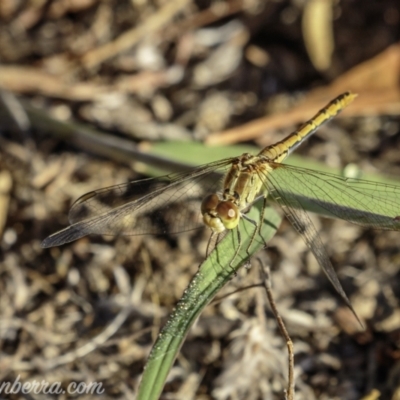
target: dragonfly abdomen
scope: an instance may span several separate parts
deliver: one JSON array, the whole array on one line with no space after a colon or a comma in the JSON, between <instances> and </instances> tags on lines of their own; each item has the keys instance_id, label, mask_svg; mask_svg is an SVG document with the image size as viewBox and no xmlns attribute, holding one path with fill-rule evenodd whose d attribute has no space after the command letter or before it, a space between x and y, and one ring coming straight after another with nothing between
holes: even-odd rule
<instances>
[{"instance_id":1,"label":"dragonfly abdomen","mask_svg":"<svg viewBox=\"0 0 400 400\"><path fill-rule=\"evenodd\" d=\"M305 140L315 133L319 127L337 115L354 100L357 95L350 92L346 92L330 102L327 106L322 109L311 119L294 132L281 141L266 147L258 154L265 156L271 161L276 163L280 163L300 145Z\"/></svg>"}]
</instances>

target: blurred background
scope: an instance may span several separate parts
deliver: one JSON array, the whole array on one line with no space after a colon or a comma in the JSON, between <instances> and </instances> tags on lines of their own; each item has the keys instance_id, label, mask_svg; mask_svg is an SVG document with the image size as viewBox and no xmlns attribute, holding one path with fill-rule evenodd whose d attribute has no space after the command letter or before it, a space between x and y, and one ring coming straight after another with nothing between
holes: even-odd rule
<instances>
[{"instance_id":1,"label":"blurred background","mask_svg":"<svg viewBox=\"0 0 400 400\"><path fill-rule=\"evenodd\" d=\"M71 382L101 382L105 390L102 398L133 399L147 355L159 331L206 254L209 231L201 230L176 236L88 237L58 248L42 249L40 243L46 236L68 225L68 210L73 201L88 191L227 157L241 154L250 145L259 148L280 140L337 95L350 89L360 95L352 105L296 151L300 165L316 160L338 173L349 168L358 176L382 174L396 179L400 174L400 8L397 0L366 1L356 0L205 0L120 0L0 0L0 382L44 380L66 386ZM286 220L260 257L272 270L273 292L294 344L297 399L400 399L400 233L365 230L344 222L312 217L347 293L367 330L361 332L358 323L340 300L301 239ZM261 288L254 288L230 296L206 309L190 332L163 392L164 399L282 399L287 379L287 352ZM225 293L260 281L257 268L242 271L225 289ZM30 392L29 398L45 398ZM73 395L45 397L69 398Z\"/></svg>"}]
</instances>

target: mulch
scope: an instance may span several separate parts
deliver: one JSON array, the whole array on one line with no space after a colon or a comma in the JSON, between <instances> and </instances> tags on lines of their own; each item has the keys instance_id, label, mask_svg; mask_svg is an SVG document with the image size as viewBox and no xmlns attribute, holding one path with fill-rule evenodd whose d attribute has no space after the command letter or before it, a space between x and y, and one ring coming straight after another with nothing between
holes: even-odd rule
<instances>
[{"instance_id":1,"label":"mulch","mask_svg":"<svg viewBox=\"0 0 400 400\"><path fill-rule=\"evenodd\" d=\"M44 381L65 388L71 383L100 383L104 399L133 399L153 341L205 256L210 232L206 229L174 236L86 237L68 245L43 250L40 243L46 236L68 225L68 210L73 201L86 192L144 177L143 160L128 157L122 150L108 151L94 139L99 131L112 140L130 141L138 153L157 141L198 141L210 145L244 142L264 146L280 139L343 90L357 90L359 97L346 114L325 126L296 152L337 169L354 164L367 173L400 176L400 48L400 13L396 0L375 2L267 1L167 1L65 0L51 1L1 0L0 5L0 337L0 383ZM398 232L381 232L311 215L352 304L365 326L363 330L337 295L299 235L286 220L260 257L272 270L273 294L294 344L296 399L400 399L400 260ZM207 307L191 330L170 373L162 399L283 399L287 381L287 351L261 287L235 293ZM242 269L220 295L260 282L256 259L251 269ZM73 398L77 395L69 392L60 395L42 390L38 393L0 393L3 398ZM89 125L93 136L84 136ZM94 397L88 392L80 398Z\"/></svg>"}]
</instances>

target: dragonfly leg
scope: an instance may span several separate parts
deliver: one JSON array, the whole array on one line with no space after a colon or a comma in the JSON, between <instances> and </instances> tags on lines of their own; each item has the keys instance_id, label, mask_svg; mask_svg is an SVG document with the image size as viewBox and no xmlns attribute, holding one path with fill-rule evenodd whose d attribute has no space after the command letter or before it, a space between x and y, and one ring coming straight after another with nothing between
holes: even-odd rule
<instances>
[{"instance_id":1,"label":"dragonfly leg","mask_svg":"<svg viewBox=\"0 0 400 400\"><path fill-rule=\"evenodd\" d=\"M249 258L251 257L250 249L253 243L254 239L256 235L259 230L256 221L243 214L243 218L247 221L251 223L254 227L254 228L250 241L249 245L247 247L246 252Z\"/></svg>"},{"instance_id":2,"label":"dragonfly leg","mask_svg":"<svg viewBox=\"0 0 400 400\"><path fill-rule=\"evenodd\" d=\"M210 236L207 245L206 254L206 258L209 257L210 253L215 249L217 249L217 246L220 241L221 240L225 237L226 237L225 233L234 235L235 234L232 229L228 231L224 231L223 233L219 233L213 232ZM240 250L241 245L242 241L241 240L241 236L239 230L236 229L236 232L238 244L237 244L235 253L234 254L229 262L229 268L232 268L232 266ZM235 271L235 275L236 277L236 273Z\"/></svg>"},{"instance_id":3,"label":"dragonfly leg","mask_svg":"<svg viewBox=\"0 0 400 400\"><path fill-rule=\"evenodd\" d=\"M206 257L207 259L212 250L212 243L215 237L216 236L217 236L215 240L216 240L216 243L218 243L218 238L219 234L212 232L210 236L207 244L206 253Z\"/></svg>"},{"instance_id":4,"label":"dragonfly leg","mask_svg":"<svg viewBox=\"0 0 400 400\"><path fill-rule=\"evenodd\" d=\"M261 208L259 221L258 223L244 214L242 215L244 219L254 225L254 230L251 237L250 242L248 246L246 251L249 257L250 257L250 249L254 241L257 234L258 234L261 240L264 244L264 248L268 247L267 246L267 243L261 233L261 229L264 218L267 201L267 197L264 196L263 199L262 207Z\"/></svg>"},{"instance_id":5,"label":"dragonfly leg","mask_svg":"<svg viewBox=\"0 0 400 400\"><path fill-rule=\"evenodd\" d=\"M262 224L264 223L265 210L267 205L267 196L264 196L263 199L263 203L261 208L259 225L258 226L258 232L257 232L264 244L264 248L267 248L268 246L268 245L261 233Z\"/></svg>"},{"instance_id":6,"label":"dragonfly leg","mask_svg":"<svg viewBox=\"0 0 400 400\"><path fill-rule=\"evenodd\" d=\"M229 266L231 269L236 258L239 253L242 243L241 235L239 229L235 229L237 237L238 243L236 247L235 253L234 254L229 263ZM232 235L234 235L234 233L235 232L231 231Z\"/></svg>"}]
</instances>

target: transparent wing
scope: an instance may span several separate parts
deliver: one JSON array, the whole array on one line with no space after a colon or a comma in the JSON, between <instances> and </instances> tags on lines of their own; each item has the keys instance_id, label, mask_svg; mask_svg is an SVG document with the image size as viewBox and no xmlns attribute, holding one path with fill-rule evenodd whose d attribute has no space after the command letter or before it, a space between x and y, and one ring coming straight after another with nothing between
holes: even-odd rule
<instances>
[{"instance_id":1,"label":"transparent wing","mask_svg":"<svg viewBox=\"0 0 400 400\"><path fill-rule=\"evenodd\" d=\"M400 224L400 187L363 180L350 179L316 171L275 163L269 163L273 170L268 173L260 173L258 174L269 194L282 208L287 217L294 227L301 235L323 269L328 278L347 305L357 317L343 289L321 241L305 209L313 209L328 216L342 219L365 226L382 229L400 230Z\"/></svg>"},{"instance_id":2,"label":"transparent wing","mask_svg":"<svg viewBox=\"0 0 400 400\"><path fill-rule=\"evenodd\" d=\"M332 218L339 218L360 225L379 229L400 230L400 186L392 185L364 180L348 178L312 170L294 167L288 165L271 163L273 170L270 174L262 176L268 190L276 190L281 197L296 197L303 207L325 215Z\"/></svg>"},{"instance_id":3,"label":"transparent wing","mask_svg":"<svg viewBox=\"0 0 400 400\"><path fill-rule=\"evenodd\" d=\"M200 210L200 203L206 195L220 190L221 184L221 176L231 164L232 159L227 159L201 166L188 172L167 175L162 177L135 181L90 192L79 198L72 206L69 213L70 226L50 236L43 241L42 246L47 247L57 246L90 234L121 235L135 235L176 233L196 229L202 225L202 218Z\"/></svg>"}]
</instances>

